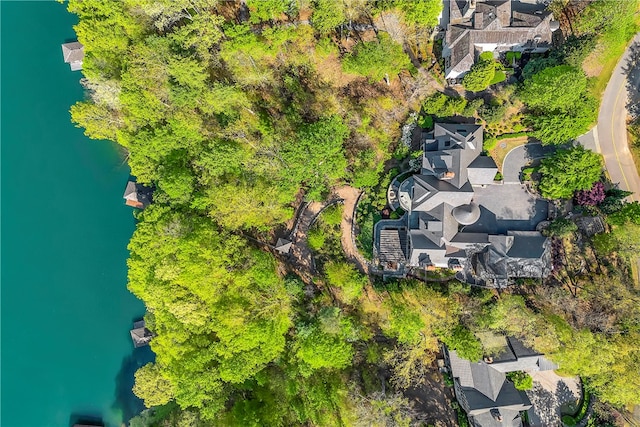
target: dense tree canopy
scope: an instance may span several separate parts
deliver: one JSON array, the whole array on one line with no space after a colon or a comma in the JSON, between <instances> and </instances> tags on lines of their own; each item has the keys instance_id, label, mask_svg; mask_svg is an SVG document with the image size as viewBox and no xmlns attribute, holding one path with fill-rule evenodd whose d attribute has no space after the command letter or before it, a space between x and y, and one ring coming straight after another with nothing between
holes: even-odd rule
<instances>
[{"instance_id":1,"label":"dense tree canopy","mask_svg":"<svg viewBox=\"0 0 640 427\"><path fill-rule=\"evenodd\" d=\"M580 374L600 397L616 404L637 403L639 386L624 373L638 371L638 311L631 302L635 297L623 274L582 281L574 299L563 288L521 288L522 296L473 289L452 279L442 285L405 280L373 283L345 259L339 233L343 215L338 207L324 211L307 237L317 274L299 280L289 259L269 252L278 236L283 236L295 209L307 202L324 199L332 187L346 183L385 195L392 173L387 167L410 104L423 106L424 115L448 116L476 114L492 123L517 101L508 93L495 103L424 93L426 73L410 76L415 71L405 51L416 50L415 40L435 25L443 2L434 0L332 1L123 0L119 2L69 0L68 9L80 16L76 31L85 48L84 75L87 98L71 108L72 119L90 138L114 140L124 148L133 176L155 188L153 205L136 214L138 226L129 246L129 289L146 303L146 324L155 334L151 346L157 359L136 372L134 391L149 406L164 405L157 413L170 413L171 423L259 426L409 425L415 417L411 405L398 391L421 384L432 372L433 361L443 342L471 361L496 351L483 341L484 334L511 335L560 362L568 373ZM586 95L585 75L561 61L576 65L585 52L580 46L533 67L519 95L527 105L529 122L543 142L559 143L570 140L592 121L595 102ZM543 161L541 191L548 197L572 197L574 190L587 189L600 177L600 159L594 154L576 147ZM597 206L608 214L613 232L606 234L612 250L626 257L639 249L638 204L623 204L620 194ZM485 88L495 76L496 62L484 56L465 84ZM399 23L400 34L359 30L383 21ZM603 25L600 12L593 14L594 28ZM589 306L580 311L576 300Z\"/></svg>"},{"instance_id":2,"label":"dense tree canopy","mask_svg":"<svg viewBox=\"0 0 640 427\"><path fill-rule=\"evenodd\" d=\"M546 144L560 144L569 142L586 131L595 120L597 115L597 101L588 94L586 76L582 70L568 65L558 65L541 69L525 80L519 93L520 97L531 111L527 119L534 129L534 135ZM542 68L550 64L541 62ZM554 58L552 64L558 63Z\"/></svg>"},{"instance_id":3,"label":"dense tree canopy","mask_svg":"<svg viewBox=\"0 0 640 427\"><path fill-rule=\"evenodd\" d=\"M587 79L583 72L567 65L563 65L554 67L547 68L535 74L529 79L524 82L520 95L522 99L529 107L546 111L566 111L574 108L586 90L587 84Z\"/></svg>"},{"instance_id":4,"label":"dense tree canopy","mask_svg":"<svg viewBox=\"0 0 640 427\"><path fill-rule=\"evenodd\" d=\"M540 183L540 190L543 196L547 198L554 199L571 198L576 190L589 190L594 183L599 180L602 173L602 160L600 155L578 145L568 149L561 149L548 158L543 159L539 170L542 175Z\"/></svg>"},{"instance_id":5,"label":"dense tree canopy","mask_svg":"<svg viewBox=\"0 0 640 427\"><path fill-rule=\"evenodd\" d=\"M486 89L491 83L494 78L499 65L493 58L492 52L487 52L481 55L478 61L473 65L468 73L464 75L462 83L466 90L477 92Z\"/></svg>"},{"instance_id":6,"label":"dense tree canopy","mask_svg":"<svg viewBox=\"0 0 640 427\"><path fill-rule=\"evenodd\" d=\"M378 40L357 45L353 53L346 57L343 64L345 71L362 75L367 77L375 81L379 81L386 77L391 78L398 74L401 70L409 68L411 64L409 58L403 51L402 46L396 43L385 33L381 33L378 37Z\"/></svg>"}]
</instances>

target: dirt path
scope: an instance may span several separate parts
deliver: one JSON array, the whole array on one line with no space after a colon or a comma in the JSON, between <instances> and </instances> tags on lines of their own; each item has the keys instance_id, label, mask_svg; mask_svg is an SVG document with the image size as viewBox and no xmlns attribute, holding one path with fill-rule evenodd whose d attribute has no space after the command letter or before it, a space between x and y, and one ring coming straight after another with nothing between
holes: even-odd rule
<instances>
[{"instance_id":1,"label":"dirt path","mask_svg":"<svg viewBox=\"0 0 640 427\"><path fill-rule=\"evenodd\" d=\"M354 263L362 273L368 274L368 263L358 251L355 245L353 218L357 202L361 193L358 189L348 186L343 186L334 190L325 202L310 202L301 214L296 231L292 239L292 257L298 273L305 281L310 281L317 272L315 268L312 252L308 246L307 239L308 232L314 221L324 208L340 200L344 205L341 226L341 242L345 255L349 261Z\"/></svg>"},{"instance_id":2,"label":"dirt path","mask_svg":"<svg viewBox=\"0 0 640 427\"><path fill-rule=\"evenodd\" d=\"M292 240L292 255L296 265L296 270L305 281L310 281L315 273L315 266L313 260L312 253L307 244L307 233L315 218L325 206L325 202L312 202L307 205L300 217L296 232Z\"/></svg>"},{"instance_id":3,"label":"dirt path","mask_svg":"<svg viewBox=\"0 0 640 427\"><path fill-rule=\"evenodd\" d=\"M336 190L337 195L342 199L344 205L341 226L341 241L344 253L348 260L356 265L359 270L364 274L368 274L368 263L359 252L355 244L354 215L357 202L362 192L355 188L348 186L343 186Z\"/></svg>"}]
</instances>

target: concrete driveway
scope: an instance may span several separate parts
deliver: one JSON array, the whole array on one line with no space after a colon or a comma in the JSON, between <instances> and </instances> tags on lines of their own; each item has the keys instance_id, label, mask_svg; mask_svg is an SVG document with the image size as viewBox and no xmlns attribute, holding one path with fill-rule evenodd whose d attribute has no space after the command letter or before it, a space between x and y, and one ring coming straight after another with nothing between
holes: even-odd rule
<instances>
[{"instance_id":1,"label":"concrete driveway","mask_svg":"<svg viewBox=\"0 0 640 427\"><path fill-rule=\"evenodd\" d=\"M513 230L530 231L535 230L538 223L548 218L548 203L529 193L523 184L507 184L503 185L495 184L489 185L484 188L475 188L474 200L480 207L481 215L477 222L464 228L464 231L495 234L506 234L507 230Z\"/></svg>"},{"instance_id":2,"label":"concrete driveway","mask_svg":"<svg viewBox=\"0 0 640 427\"><path fill-rule=\"evenodd\" d=\"M528 143L514 148L507 153L503 162L503 179L505 184L519 184L521 171L535 160L553 152L555 148L552 146L544 146L540 143Z\"/></svg>"},{"instance_id":3,"label":"concrete driveway","mask_svg":"<svg viewBox=\"0 0 640 427\"><path fill-rule=\"evenodd\" d=\"M532 389L526 392L533 406L528 412L530 425L533 427L562 427L561 417L563 413L570 413L574 412L581 397L581 392L580 381L578 377L560 377L553 371L531 372L534 381L534 385Z\"/></svg>"},{"instance_id":4,"label":"concrete driveway","mask_svg":"<svg viewBox=\"0 0 640 427\"><path fill-rule=\"evenodd\" d=\"M634 72L638 64L638 54L640 43L640 33L634 39L617 65L604 93L598 117L597 138L603 154L606 168L613 183L619 183L619 188L635 193L628 198L632 201L640 201L640 179L628 146L626 129L628 92L628 86L633 90L638 91L637 76Z\"/></svg>"}]
</instances>

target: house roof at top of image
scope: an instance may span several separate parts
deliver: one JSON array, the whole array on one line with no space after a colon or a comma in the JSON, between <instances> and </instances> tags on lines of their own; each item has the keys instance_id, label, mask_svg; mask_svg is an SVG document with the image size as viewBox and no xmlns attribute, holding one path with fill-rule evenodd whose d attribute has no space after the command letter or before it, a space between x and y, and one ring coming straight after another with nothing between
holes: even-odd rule
<instances>
[{"instance_id":1,"label":"house roof at top of image","mask_svg":"<svg viewBox=\"0 0 640 427\"><path fill-rule=\"evenodd\" d=\"M475 61L475 44L493 44L512 45L528 43L539 45L550 45L552 40L552 31L556 26L551 25L552 14L542 8L535 10L530 10L531 5L523 5L507 0L488 1L474 0L451 0L449 13L450 19L445 38L446 46L451 50L450 63L445 75L453 71L459 74L468 71ZM521 9L525 6L529 6L529 10Z\"/></svg>"}]
</instances>

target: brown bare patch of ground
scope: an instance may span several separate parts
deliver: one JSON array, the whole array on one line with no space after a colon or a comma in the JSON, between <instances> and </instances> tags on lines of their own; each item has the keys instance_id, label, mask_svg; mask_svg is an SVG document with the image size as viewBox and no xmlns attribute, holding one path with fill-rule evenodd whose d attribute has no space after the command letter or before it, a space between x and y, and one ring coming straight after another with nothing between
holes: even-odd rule
<instances>
[{"instance_id":1,"label":"brown bare patch of ground","mask_svg":"<svg viewBox=\"0 0 640 427\"><path fill-rule=\"evenodd\" d=\"M348 74L343 72L339 56L336 54L331 54L317 63L316 66L318 73L323 79L331 84L335 87L344 87L361 77L353 74Z\"/></svg>"},{"instance_id":2,"label":"brown bare patch of ground","mask_svg":"<svg viewBox=\"0 0 640 427\"><path fill-rule=\"evenodd\" d=\"M307 22L309 21L313 11L309 8L302 8L299 13L299 21L302 22Z\"/></svg>"},{"instance_id":3,"label":"brown bare patch of ground","mask_svg":"<svg viewBox=\"0 0 640 427\"><path fill-rule=\"evenodd\" d=\"M424 377L424 383L417 387L413 387L408 389L404 392L405 396L413 403L416 410L421 415L420 419L427 425L432 425L438 427L454 427L458 426L456 413L451 406L451 403L454 399L453 389L444 384L442 375L434 364L427 374Z\"/></svg>"},{"instance_id":4,"label":"brown bare patch of ground","mask_svg":"<svg viewBox=\"0 0 640 427\"><path fill-rule=\"evenodd\" d=\"M397 14L392 11L386 11L379 14L374 20L374 24L377 28L387 32L393 41L402 45L405 39L406 28L402 22Z\"/></svg>"},{"instance_id":5,"label":"brown bare patch of ground","mask_svg":"<svg viewBox=\"0 0 640 427\"><path fill-rule=\"evenodd\" d=\"M507 154L514 148L522 145L527 142L528 138L527 136L522 137L505 139L498 141L495 148L488 152L496 163L498 170L502 172L502 166L505 158Z\"/></svg>"},{"instance_id":6,"label":"brown bare patch of ground","mask_svg":"<svg viewBox=\"0 0 640 427\"><path fill-rule=\"evenodd\" d=\"M598 42L595 48L585 59L583 63L583 69L585 73L588 77L596 77L600 75L604 67L604 63L600 59L604 53L604 45Z\"/></svg>"}]
</instances>

